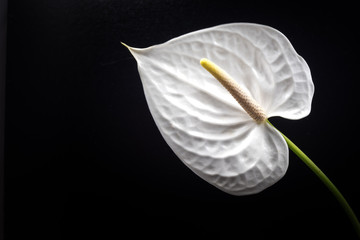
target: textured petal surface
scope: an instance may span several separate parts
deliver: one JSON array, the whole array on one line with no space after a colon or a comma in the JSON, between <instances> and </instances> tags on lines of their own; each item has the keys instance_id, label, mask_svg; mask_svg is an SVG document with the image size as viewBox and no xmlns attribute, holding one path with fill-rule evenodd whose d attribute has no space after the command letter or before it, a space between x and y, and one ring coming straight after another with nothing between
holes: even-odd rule
<instances>
[{"instance_id":1,"label":"textured petal surface","mask_svg":"<svg viewBox=\"0 0 360 240\"><path fill-rule=\"evenodd\" d=\"M166 43L137 51L139 53L155 60L154 64L176 75L180 74L186 79L202 86L206 83L210 89L219 83L209 83L209 77L198 65L199 59L207 58L221 67L233 77L264 109L269 117L278 116L290 119L301 119L310 113L314 89L309 67L301 56L297 54L288 39L280 32L270 27L262 25L245 23L236 23L218 26L190 33L171 40ZM228 102L236 103L229 97L223 99Z\"/></svg>"},{"instance_id":2,"label":"textured petal surface","mask_svg":"<svg viewBox=\"0 0 360 240\"><path fill-rule=\"evenodd\" d=\"M309 69L304 60L298 56L287 39L279 32L267 26L246 24L227 24L187 34L160 45L144 49L129 48L138 62L139 71L150 110L159 129L168 144L182 161L199 176L224 191L236 195L241 195L257 193L275 183L285 174L288 164L288 149L285 141L278 132L266 124L258 124L253 121L222 86L207 72L199 65L199 60L205 57L216 63L232 76L264 109L269 117L277 115L294 119L306 116L310 111L312 95L314 90Z\"/></svg>"}]
</instances>

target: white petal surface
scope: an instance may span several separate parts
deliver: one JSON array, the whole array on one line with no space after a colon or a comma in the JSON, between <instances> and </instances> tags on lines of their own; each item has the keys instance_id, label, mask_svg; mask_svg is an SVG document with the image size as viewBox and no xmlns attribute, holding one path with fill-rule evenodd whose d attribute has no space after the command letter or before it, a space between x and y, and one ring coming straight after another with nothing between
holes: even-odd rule
<instances>
[{"instance_id":1,"label":"white petal surface","mask_svg":"<svg viewBox=\"0 0 360 240\"><path fill-rule=\"evenodd\" d=\"M267 26L243 23L223 25L187 34L163 44L144 49L129 48L138 62L139 71L150 110L159 129L168 144L182 161L199 176L224 191L236 195L241 195L257 193L278 181L285 174L288 164L288 148L282 136L275 130L266 124L256 124L225 89L199 64L199 60L205 57L216 63L232 76L264 109L269 117L277 115L293 119L304 117L309 113L314 90L308 66L302 58L298 56L287 39L279 32Z\"/></svg>"}]
</instances>

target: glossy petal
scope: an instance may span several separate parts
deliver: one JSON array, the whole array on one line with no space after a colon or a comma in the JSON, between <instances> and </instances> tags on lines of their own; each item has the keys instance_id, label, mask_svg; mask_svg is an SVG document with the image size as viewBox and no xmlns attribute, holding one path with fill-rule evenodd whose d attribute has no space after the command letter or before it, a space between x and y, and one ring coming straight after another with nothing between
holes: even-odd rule
<instances>
[{"instance_id":1,"label":"glossy petal","mask_svg":"<svg viewBox=\"0 0 360 240\"><path fill-rule=\"evenodd\" d=\"M277 131L265 124L256 124L225 89L207 72L199 65L199 60L205 57L216 63L231 75L265 110L268 116L278 115L293 119L305 117L310 111L313 88L309 69L304 60L296 54L288 40L279 32L269 27L255 24L227 24L187 34L163 44L144 49L129 48L137 61L148 105L156 123L165 140L181 160L200 177L224 191L236 195L242 195L256 193L272 185L285 174L288 164L288 149L285 141Z\"/></svg>"}]
</instances>

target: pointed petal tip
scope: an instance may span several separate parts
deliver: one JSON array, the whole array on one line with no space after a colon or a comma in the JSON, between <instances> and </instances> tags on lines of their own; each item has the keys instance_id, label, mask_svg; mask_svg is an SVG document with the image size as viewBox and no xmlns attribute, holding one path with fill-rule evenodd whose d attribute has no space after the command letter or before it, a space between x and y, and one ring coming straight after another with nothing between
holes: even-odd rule
<instances>
[{"instance_id":1,"label":"pointed petal tip","mask_svg":"<svg viewBox=\"0 0 360 240\"><path fill-rule=\"evenodd\" d=\"M135 58L135 55L133 54L138 54L144 51L146 49L138 48L131 47L123 42L120 41L120 43L128 49Z\"/></svg>"},{"instance_id":2,"label":"pointed petal tip","mask_svg":"<svg viewBox=\"0 0 360 240\"><path fill-rule=\"evenodd\" d=\"M125 43L120 41L121 44L130 50L132 48L126 44Z\"/></svg>"}]
</instances>

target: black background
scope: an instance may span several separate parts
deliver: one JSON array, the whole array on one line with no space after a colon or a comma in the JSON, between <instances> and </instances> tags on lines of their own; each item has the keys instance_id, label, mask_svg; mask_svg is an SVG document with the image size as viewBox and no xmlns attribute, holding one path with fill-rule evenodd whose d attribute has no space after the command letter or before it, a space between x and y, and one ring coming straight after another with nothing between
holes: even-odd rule
<instances>
[{"instance_id":1,"label":"black background","mask_svg":"<svg viewBox=\"0 0 360 240\"><path fill-rule=\"evenodd\" d=\"M178 159L162 138L147 107L135 61L120 41L136 47L147 47L195 30L231 22L252 22L272 26L286 35L300 55L304 57L311 69L315 88L312 111L308 117L297 121L273 119L273 123L315 161L340 189L359 216L360 214L358 137L359 76L357 6L331 3L320 5L315 1L307 4L300 1L291 2L287 5L245 1L136 1L98 0L94 1L54 0L13 0L8 3L8 26L5 139L5 239L20 239L32 237L36 239L132 239L139 236L172 238L198 236L202 239L217 235L224 239L283 239L323 237L354 239L355 234L346 216L334 198L318 179L294 154L290 153L290 166L284 178L272 187L257 195L238 197L225 194L196 176Z\"/></svg>"}]
</instances>

